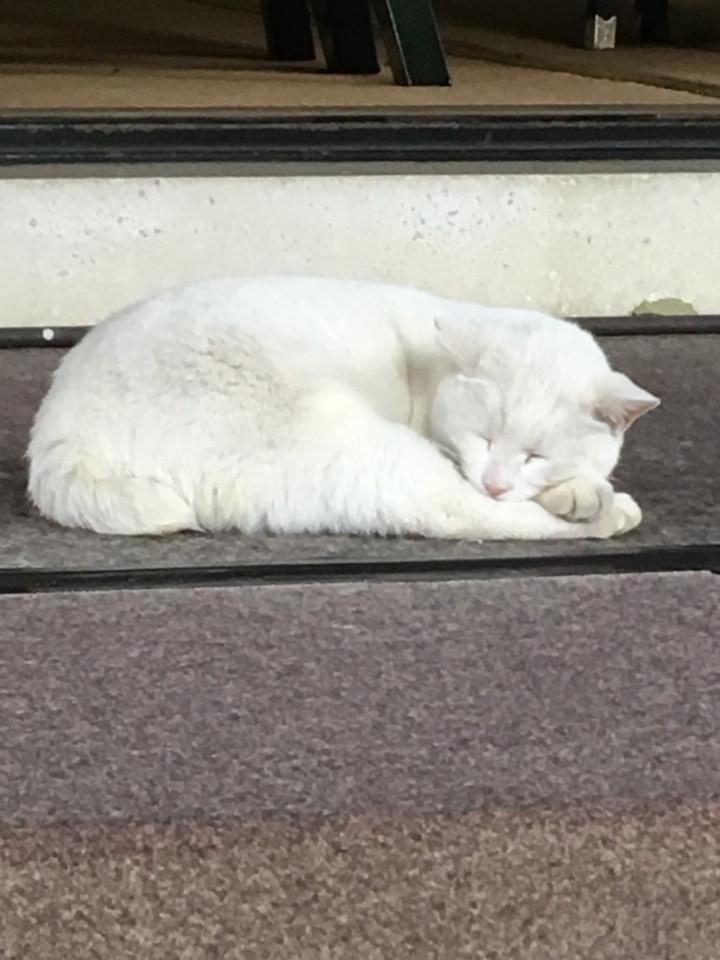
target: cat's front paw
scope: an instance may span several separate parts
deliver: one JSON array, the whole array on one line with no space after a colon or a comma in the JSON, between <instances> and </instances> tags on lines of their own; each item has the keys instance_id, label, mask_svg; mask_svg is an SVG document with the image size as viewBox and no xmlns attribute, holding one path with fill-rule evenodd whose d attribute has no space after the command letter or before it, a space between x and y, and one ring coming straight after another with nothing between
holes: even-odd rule
<instances>
[{"instance_id":1,"label":"cat's front paw","mask_svg":"<svg viewBox=\"0 0 720 960\"><path fill-rule=\"evenodd\" d=\"M604 539L624 534L638 526L642 519L642 512L639 506L633 498L626 493L614 494L612 505L594 520L584 524L587 528L587 536L594 538Z\"/></svg>"},{"instance_id":2,"label":"cat's front paw","mask_svg":"<svg viewBox=\"0 0 720 960\"><path fill-rule=\"evenodd\" d=\"M555 486L543 490L535 499L550 513L572 522L598 519L611 508L614 502L614 495L612 487L608 481L584 477L576 477Z\"/></svg>"}]
</instances>

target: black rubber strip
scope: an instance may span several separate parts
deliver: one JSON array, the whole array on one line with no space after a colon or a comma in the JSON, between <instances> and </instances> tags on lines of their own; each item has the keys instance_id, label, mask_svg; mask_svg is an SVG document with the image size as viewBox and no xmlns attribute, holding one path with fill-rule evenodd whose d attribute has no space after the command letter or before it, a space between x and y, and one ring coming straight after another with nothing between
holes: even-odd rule
<instances>
[{"instance_id":1,"label":"black rubber strip","mask_svg":"<svg viewBox=\"0 0 720 960\"><path fill-rule=\"evenodd\" d=\"M604 161L720 162L720 115L714 107L681 110L640 108L494 109L443 108L419 110L302 110L290 111L228 110L190 111L4 111L0 116L0 166L99 165L127 168L136 165L160 165L175 173L181 165L305 163L312 167L320 163L516 163Z\"/></svg>"},{"instance_id":2,"label":"black rubber strip","mask_svg":"<svg viewBox=\"0 0 720 960\"><path fill-rule=\"evenodd\" d=\"M596 335L602 337L652 336L688 334L693 335L720 335L720 315L674 316L644 315L623 317L591 317L575 318L579 324ZM58 348L72 347L92 328L87 326L67 327L16 327L0 328L0 349L49 347Z\"/></svg>"},{"instance_id":3,"label":"black rubber strip","mask_svg":"<svg viewBox=\"0 0 720 960\"><path fill-rule=\"evenodd\" d=\"M720 315L685 315L679 316L647 314L637 316L615 317L586 317L576 318L577 322L596 336L605 337L687 335L720 335Z\"/></svg>"},{"instance_id":4,"label":"black rubber strip","mask_svg":"<svg viewBox=\"0 0 720 960\"><path fill-rule=\"evenodd\" d=\"M88 326L54 327L14 327L0 328L0 349L22 349L43 347L58 348L65 348L74 346L92 328Z\"/></svg>"},{"instance_id":5,"label":"black rubber strip","mask_svg":"<svg viewBox=\"0 0 720 960\"><path fill-rule=\"evenodd\" d=\"M720 544L627 549L577 556L530 557L502 559L492 558L387 561L353 560L289 563L105 570L0 569L0 594L25 594L57 591L210 587L271 584L280 585L354 581L479 580L515 577L543 577L698 571L720 573Z\"/></svg>"}]
</instances>

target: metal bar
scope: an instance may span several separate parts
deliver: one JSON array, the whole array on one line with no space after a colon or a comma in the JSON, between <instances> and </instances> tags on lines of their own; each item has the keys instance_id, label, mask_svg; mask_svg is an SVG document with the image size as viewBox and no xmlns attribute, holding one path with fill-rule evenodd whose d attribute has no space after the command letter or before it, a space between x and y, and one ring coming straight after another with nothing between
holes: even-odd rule
<instances>
[{"instance_id":1,"label":"metal bar","mask_svg":"<svg viewBox=\"0 0 720 960\"><path fill-rule=\"evenodd\" d=\"M672 163L674 167L720 171L720 115L715 108L683 109L661 108L478 110L448 108L419 110L230 111L78 112L9 111L0 113L0 167L26 175L40 171L45 175L170 175L196 175L199 164L211 174L220 174L245 164L270 175L283 164L301 164L313 170L324 164L390 163L389 172L405 173L409 164L479 164L600 163L612 165L629 162L651 171L660 163Z\"/></svg>"},{"instance_id":2,"label":"metal bar","mask_svg":"<svg viewBox=\"0 0 720 960\"><path fill-rule=\"evenodd\" d=\"M448 86L451 82L431 0L374 0L375 9L382 28L395 84L403 85L427 85Z\"/></svg>"},{"instance_id":3,"label":"metal bar","mask_svg":"<svg viewBox=\"0 0 720 960\"><path fill-rule=\"evenodd\" d=\"M42 569L36 568L0 569L0 595L77 590L174 588L229 586L356 581L486 579L516 577L535 577L574 576L693 571L720 573L720 545L715 543L614 548L610 550L588 547L588 552L507 558L497 557L411 559L412 543L409 543L407 558L394 560L322 560L307 562L174 567L142 567L126 569Z\"/></svg>"},{"instance_id":4,"label":"metal bar","mask_svg":"<svg viewBox=\"0 0 720 960\"><path fill-rule=\"evenodd\" d=\"M720 315L692 315L686 316L644 315L639 316L576 317L570 318L597 337L604 338L616 338L691 335L720 336ZM86 326L58 327L34 327L0 327L0 349L68 348L77 344L92 327Z\"/></svg>"},{"instance_id":5,"label":"metal bar","mask_svg":"<svg viewBox=\"0 0 720 960\"><path fill-rule=\"evenodd\" d=\"M640 15L641 28L640 26L641 39L645 41L660 43L668 42L670 33L669 24L669 7L668 0L637 0L637 8Z\"/></svg>"},{"instance_id":6,"label":"metal bar","mask_svg":"<svg viewBox=\"0 0 720 960\"><path fill-rule=\"evenodd\" d=\"M284 61L302 61L315 59L315 51L309 10L307 0L262 0L262 13L268 49L269 59Z\"/></svg>"},{"instance_id":7,"label":"metal bar","mask_svg":"<svg viewBox=\"0 0 720 960\"><path fill-rule=\"evenodd\" d=\"M377 74L380 69L376 51L374 35L368 0L311 0L312 11L318 30L327 66L330 72L344 74Z\"/></svg>"}]
</instances>

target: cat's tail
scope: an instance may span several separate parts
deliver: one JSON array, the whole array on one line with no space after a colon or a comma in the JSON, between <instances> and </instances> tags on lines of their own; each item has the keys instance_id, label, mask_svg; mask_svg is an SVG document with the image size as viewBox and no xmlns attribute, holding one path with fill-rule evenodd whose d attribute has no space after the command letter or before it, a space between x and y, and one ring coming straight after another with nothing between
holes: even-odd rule
<instances>
[{"instance_id":1,"label":"cat's tail","mask_svg":"<svg viewBox=\"0 0 720 960\"><path fill-rule=\"evenodd\" d=\"M183 530L199 530L195 513L190 504L171 486L153 478L124 475L101 470L88 458L71 460L58 455L57 448L42 456L30 447L30 473L28 489L32 501L44 516L66 526L86 528L102 534L143 535L161 535Z\"/></svg>"}]
</instances>

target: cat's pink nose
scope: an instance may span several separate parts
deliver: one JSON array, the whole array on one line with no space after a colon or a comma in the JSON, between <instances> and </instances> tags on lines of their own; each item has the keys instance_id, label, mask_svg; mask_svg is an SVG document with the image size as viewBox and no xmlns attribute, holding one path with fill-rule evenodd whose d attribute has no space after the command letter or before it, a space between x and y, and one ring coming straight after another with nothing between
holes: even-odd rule
<instances>
[{"instance_id":1,"label":"cat's pink nose","mask_svg":"<svg viewBox=\"0 0 720 960\"><path fill-rule=\"evenodd\" d=\"M494 498L497 498L509 491L512 487L508 484L504 484L496 481L485 481L484 485L489 495Z\"/></svg>"}]
</instances>

